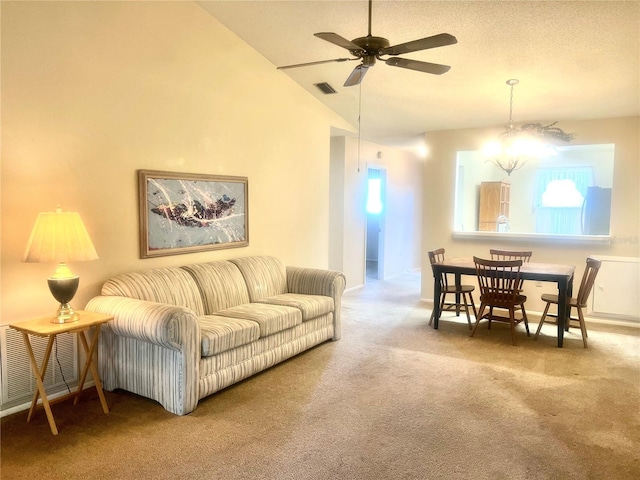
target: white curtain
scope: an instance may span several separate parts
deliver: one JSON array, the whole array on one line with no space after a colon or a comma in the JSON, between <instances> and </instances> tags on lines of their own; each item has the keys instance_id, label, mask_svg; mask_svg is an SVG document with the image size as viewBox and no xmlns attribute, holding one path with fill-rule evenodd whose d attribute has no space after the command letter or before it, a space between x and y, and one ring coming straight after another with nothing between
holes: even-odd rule
<instances>
[{"instance_id":1,"label":"white curtain","mask_svg":"<svg viewBox=\"0 0 640 480\"><path fill-rule=\"evenodd\" d=\"M588 187L593 185L593 172L591 167L560 167L556 168L539 168L536 173L535 196L534 201L536 221L536 233L575 235L581 234L581 206L563 206L561 202L556 207L548 204L543 206L543 195L551 182L569 180L574 184L575 188L584 199Z\"/></svg>"}]
</instances>

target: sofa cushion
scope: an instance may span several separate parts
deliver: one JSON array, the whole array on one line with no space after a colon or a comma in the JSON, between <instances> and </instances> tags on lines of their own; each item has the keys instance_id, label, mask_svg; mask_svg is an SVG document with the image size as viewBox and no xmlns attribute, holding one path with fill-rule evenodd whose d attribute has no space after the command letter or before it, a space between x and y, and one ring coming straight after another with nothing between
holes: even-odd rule
<instances>
[{"instance_id":1,"label":"sofa cushion","mask_svg":"<svg viewBox=\"0 0 640 480\"><path fill-rule=\"evenodd\" d=\"M275 305L259 303L250 303L241 305L217 312L217 315L221 316L245 319L255 322L259 325L260 333L260 338L293 327L302 323L302 315L299 309L287 306Z\"/></svg>"},{"instance_id":2,"label":"sofa cushion","mask_svg":"<svg viewBox=\"0 0 640 480\"><path fill-rule=\"evenodd\" d=\"M109 296L120 296L142 300L179 306L186 307L194 311L195 315L204 315L204 308L200 291L193 277L188 272L178 267L173 268L158 268L118 275L106 281L101 290L102 295Z\"/></svg>"},{"instance_id":3,"label":"sofa cushion","mask_svg":"<svg viewBox=\"0 0 640 480\"><path fill-rule=\"evenodd\" d=\"M240 365L246 366L245 362L257 357L262 357L265 363L274 360L281 350L297 349L300 343L306 343L309 339L320 336L322 341L332 337L333 329L333 317L330 313L289 329L264 337L245 345L224 352L220 354L201 358L199 364L200 368L199 373L201 382L208 384L213 380L210 376L215 375L217 371Z\"/></svg>"},{"instance_id":4,"label":"sofa cushion","mask_svg":"<svg viewBox=\"0 0 640 480\"><path fill-rule=\"evenodd\" d=\"M333 311L334 307L334 302L332 297L317 295L311 295L287 293L266 298L259 300L260 303L274 304L292 307L299 309L302 313L302 320L306 321Z\"/></svg>"},{"instance_id":5,"label":"sofa cushion","mask_svg":"<svg viewBox=\"0 0 640 480\"><path fill-rule=\"evenodd\" d=\"M253 256L228 260L237 265L245 280L251 302L256 302L263 298L281 294L288 292L287 286L286 269L279 259L269 256Z\"/></svg>"},{"instance_id":6,"label":"sofa cushion","mask_svg":"<svg viewBox=\"0 0 640 480\"><path fill-rule=\"evenodd\" d=\"M205 314L212 315L221 310L246 303L249 303L249 294L242 274L236 265L227 261L218 261L214 262L189 265L181 267L185 270L190 273L197 283L202 294Z\"/></svg>"},{"instance_id":7,"label":"sofa cushion","mask_svg":"<svg viewBox=\"0 0 640 480\"><path fill-rule=\"evenodd\" d=\"M248 320L214 315L198 316L198 323L200 327L201 337L201 356L204 357L215 355L249 343L256 340L260 337L260 329L258 323Z\"/></svg>"}]
</instances>

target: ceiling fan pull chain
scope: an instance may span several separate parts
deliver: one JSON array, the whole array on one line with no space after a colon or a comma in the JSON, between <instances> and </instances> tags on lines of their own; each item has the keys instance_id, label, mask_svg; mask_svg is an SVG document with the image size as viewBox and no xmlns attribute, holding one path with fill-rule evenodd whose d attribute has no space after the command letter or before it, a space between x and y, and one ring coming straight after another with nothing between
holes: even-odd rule
<instances>
[{"instance_id":1,"label":"ceiling fan pull chain","mask_svg":"<svg viewBox=\"0 0 640 480\"><path fill-rule=\"evenodd\" d=\"M362 99L362 82L359 85L359 96L358 119L358 151L357 168L357 172L360 173L360 161L361 153L360 155L361 141L361 121Z\"/></svg>"}]
</instances>

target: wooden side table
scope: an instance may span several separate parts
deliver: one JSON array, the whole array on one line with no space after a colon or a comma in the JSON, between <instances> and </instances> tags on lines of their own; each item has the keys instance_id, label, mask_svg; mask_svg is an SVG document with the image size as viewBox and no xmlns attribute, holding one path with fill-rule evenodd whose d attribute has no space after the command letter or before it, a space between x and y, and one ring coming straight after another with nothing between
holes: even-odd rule
<instances>
[{"instance_id":1,"label":"wooden side table","mask_svg":"<svg viewBox=\"0 0 640 480\"><path fill-rule=\"evenodd\" d=\"M79 320L73 323L57 324L51 322L51 317L44 317L8 325L14 329L21 332L29 355L32 369L37 382L37 389L34 395L26 422L30 421L37 404L38 397L42 398L42 402L52 434L57 436L58 430L50 406L52 404L74 397L74 406L78 402L88 371L91 370L104 413L110 413L108 408L96 366L93 359L98 341L101 325L114 318L111 316L97 313L82 311L76 311L79 315ZM43 378L46 371L52 349L56 336L63 333L77 333L86 355L86 361L80 377L77 391L58 398L53 401L48 400L43 382ZM48 337L48 342L41 368L39 368L34 354L29 335ZM88 331L93 328L94 333L90 346L88 340Z\"/></svg>"}]
</instances>

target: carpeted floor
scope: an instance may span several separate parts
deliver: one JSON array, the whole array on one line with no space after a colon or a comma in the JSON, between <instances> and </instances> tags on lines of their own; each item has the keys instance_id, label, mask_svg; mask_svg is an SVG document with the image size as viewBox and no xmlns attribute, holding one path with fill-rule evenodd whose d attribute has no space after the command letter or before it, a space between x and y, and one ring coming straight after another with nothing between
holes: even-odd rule
<instances>
[{"instance_id":1,"label":"carpeted floor","mask_svg":"<svg viewBox=\"0 0 640 480\"><path fill-rule=\"evenodd\" d=\"M438 332L427 326L430 310L419 302L419 274L408 274L346 294L343 303L343 340L327 343L203 400L191 415L180 417L165 412L157 403L122 391L106 392L111 412L103 415L95 391L86 392L78 406L65 402L52 407L61 434L52 436L42 411L27 425L25 411L1 419L1 479L492 479L595 479L618 480L640 478L640 331L636 329L589 324L590 349L583 349L578 330L565 337L565 348L557 350L553 325L543 327L545 336L534 342L519 326L518 347L512 347L508 326L481 327L472 339L465 321L444 313Z\"/></svg>"}]
</instances>

